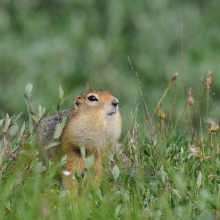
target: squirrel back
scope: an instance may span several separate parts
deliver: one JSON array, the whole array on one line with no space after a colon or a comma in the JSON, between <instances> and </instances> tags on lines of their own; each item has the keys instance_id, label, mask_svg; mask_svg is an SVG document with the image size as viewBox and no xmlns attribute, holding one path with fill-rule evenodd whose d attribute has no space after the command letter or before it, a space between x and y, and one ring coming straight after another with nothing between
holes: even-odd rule
<instances>
[{"instance_id":1,"label":"squirrel back","mask_svg":"<svg viewBox=\"0 0 220 220\"><path fill-rule=\"evenodd\" d=\"M55 130L56 124L61 123L64 118L67 118L67 124L71 115L72 109L66 109L68 110L63 110L53 115L45 117L42 118L36 129L36 137L37 143L41 152L44 148L44 147L48 146L50 143L52 141ZM47 154L48 158L53 158L53 154L55 150L56 151L59 146L57 148L56 145L53 149L49 148L48 150L47 148Z\"/></svg>"}]
</instances>

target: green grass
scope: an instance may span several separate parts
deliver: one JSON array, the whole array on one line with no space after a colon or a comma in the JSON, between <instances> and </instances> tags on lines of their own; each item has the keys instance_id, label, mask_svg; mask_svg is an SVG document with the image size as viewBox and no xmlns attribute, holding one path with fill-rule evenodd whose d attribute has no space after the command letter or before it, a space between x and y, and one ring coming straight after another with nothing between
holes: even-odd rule
<instances>
[{"instance_id":1,"label":"green grass","mask_svg":"<svg viewBox=\"0 0 220 220\"><path fill-rule=\"evenodd\" d=\"M210 99L206 100L207 86L201 84L199 103L195 103L191 106L187 105L181 109L179 120L172 117L176 107L173 103L173 109L168 113L164 113L161 107L162 98L156 107L158 118L154 117L152 123L146 109L145 121L142 125L147 124L142 131L136 120L137 109L130 116L127 112L129 122L127 128L123 128L121 140L123 151L122 155L115 154L113 169L109 163L105 163L106 169L101 188L97 187L88 176L86 171L84 180L78 179L80 186L79 190L80 196L76 199L72 196L72 192L66 191L61 187L56 175L56 171L61 164L54 164L47 160L45 165L38 159L39 151L34 139L33 130L37 123L43 115L45 110L40 107L34 115L32 106L31 85L26 86L26 102L29 115L29 121L23 124L17 123L19 116L11 117L4 113L0 121L2 132L0 139L1 148L0 159L1 168L0 187L0 219L214 219L220 219L220 190L220 175L219 170L220 166L219 137L217 122L206 118L207 126L202 116L204 111L208 117L213 116L215 112L211 108L213 104ZM61 107L63 97L67 98L60 87L59 94L60 102L53 107L57 110ZM174 101L175 99L176 79L172 79L174 83ZM208 101L211 109L206 109ZM212 133L208 129L217 130Z\"/></svg>"}]
</instances>

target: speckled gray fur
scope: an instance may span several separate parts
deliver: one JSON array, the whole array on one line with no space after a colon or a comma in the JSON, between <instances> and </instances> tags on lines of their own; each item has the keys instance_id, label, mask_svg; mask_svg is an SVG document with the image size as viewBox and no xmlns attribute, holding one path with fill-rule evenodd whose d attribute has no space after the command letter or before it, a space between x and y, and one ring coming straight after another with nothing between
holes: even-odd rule
<instances>
[{"instance_id":1,"label":"speckled gray fur","mask_svg":"<svg viewBox=\"0 0 220 220\"><path fill-rule=\"evenodd\" d=\"M61 123L64 118L68 118L66 119L69 120L72 110L73 109L69 109L61 111L60 112L50 116L44 117L41 120L38 125L36 129L36 140L40 150L43 150L45 146L46 146L50 143L53 138L53 135L55 131L55 128L56 124ZM48 149L47 152L48 157L51 157L50 149ZM57 146L56 148L58 148ZM68 124L68 121L67 122Z\"/></svg>"}]
</instances>

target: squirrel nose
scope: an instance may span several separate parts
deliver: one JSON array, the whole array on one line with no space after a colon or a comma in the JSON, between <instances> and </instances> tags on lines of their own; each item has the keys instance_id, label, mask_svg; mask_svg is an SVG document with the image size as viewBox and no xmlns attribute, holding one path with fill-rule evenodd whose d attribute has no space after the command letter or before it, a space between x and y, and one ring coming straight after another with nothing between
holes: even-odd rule
<instances>
[{"instance_id":1,"label":"squirrel nose","mask_svg":"<svg viewBox=\"0 0 220 220\"><path fill-rule=\"evenodd\" d=\"M112 100L112 105L116 107L117 107L119 102L117 101L119 100L114 100L113 102Z\"/></svg>"}]
</instances>

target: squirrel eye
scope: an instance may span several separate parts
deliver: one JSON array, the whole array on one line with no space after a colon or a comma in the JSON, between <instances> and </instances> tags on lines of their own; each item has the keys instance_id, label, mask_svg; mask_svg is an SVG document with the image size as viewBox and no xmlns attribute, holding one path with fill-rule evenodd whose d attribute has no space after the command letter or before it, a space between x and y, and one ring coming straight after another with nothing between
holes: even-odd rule
<instances>
[{"instance_id":1,"label":"squirrel eye","mask_svg":"<svg viewBox=\"0 0 220 220\"><path fill-rule=\"evenodd\" d=\"M88 100L91 101L98 101L98 99L94 96L92 95L88 97Z\"/></svg>"}]
</instances>

